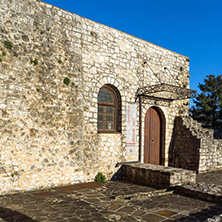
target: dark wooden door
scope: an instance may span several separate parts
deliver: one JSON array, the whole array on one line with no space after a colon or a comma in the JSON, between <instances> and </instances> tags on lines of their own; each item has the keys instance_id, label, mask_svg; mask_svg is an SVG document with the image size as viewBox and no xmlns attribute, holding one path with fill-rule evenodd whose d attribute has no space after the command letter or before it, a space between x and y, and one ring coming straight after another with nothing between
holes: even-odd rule
<instances>
[{"instance_id":1,"label":"dark wooden door","mask_svg":"<svg viewBox=\"0 0 222 222\"><path fill-rule=\"evenodd\" d=\"M144 163L148 163L160 165L160 142L161 128L161 124L160 117L158 113L154 108L150 108L147 112L145 116L145 120L144 137Z\"/></svg>"}]
</instances>

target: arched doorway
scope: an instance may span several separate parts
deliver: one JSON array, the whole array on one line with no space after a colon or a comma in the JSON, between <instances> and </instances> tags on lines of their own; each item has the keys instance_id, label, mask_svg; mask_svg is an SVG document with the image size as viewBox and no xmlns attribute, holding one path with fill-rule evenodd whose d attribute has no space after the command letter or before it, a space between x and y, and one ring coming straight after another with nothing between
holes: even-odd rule
<instances>
[{"instance_id":1,"label":"arched doorway","mask_svg":"<svg viewBox=\"0 0 222 222\"><path fill-rule=\"evenodd\" d=\"M164 150L165 124L165 120L163 112L158 108L156 107L152 107L147 110L145 117L144 132L144 163L149 163L153 164L162 165L164 164Z\"/></svg>"}]
</instances>

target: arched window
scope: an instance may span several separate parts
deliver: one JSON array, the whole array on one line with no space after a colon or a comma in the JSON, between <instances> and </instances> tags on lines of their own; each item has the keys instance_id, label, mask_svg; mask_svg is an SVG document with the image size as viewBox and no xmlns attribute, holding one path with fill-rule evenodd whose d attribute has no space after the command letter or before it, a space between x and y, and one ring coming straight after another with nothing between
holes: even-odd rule
<instances>
[{"instance_id":1,"label":"arched window","mask_svg":"<svg viewBox=\"0 0 222 222\"><path fill-rule=\"evenodd\" d=\"M121 100L120 95L118 91L114 86L108 85L104 85L100 90L98 94L98 132L121 132Z\"/></svg>"}]
</instances>

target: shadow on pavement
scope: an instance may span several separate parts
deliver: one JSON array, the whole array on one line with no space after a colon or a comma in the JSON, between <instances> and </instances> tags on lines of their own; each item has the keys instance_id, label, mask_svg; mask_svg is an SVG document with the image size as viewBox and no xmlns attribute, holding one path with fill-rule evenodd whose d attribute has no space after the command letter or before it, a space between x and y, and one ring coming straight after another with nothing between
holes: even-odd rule
<instances>
[{"instance_id":1,"label":"shadow on pavement","mask_svg":"<svg viewBox=\"0 0 222 222\"><path fill-rule=\"evenodd\" d=\"M35 220L34 220L31 218L19 212L12 210L8 208L4 208L0 207L0 218L1 218L8 222L17 222L15 221L22 222L39 222Z\"/></svg>"},{"instance_id":2,"label":"shadow on pavement","mask_svg":"<svg viewBox=\"0 0 222 222\"><path fill-rule=\"evenodd\" d=\"M220 216L222 213L222 205L216 204L215 206L211 206L206 209L203 209L203 210L189 215L189 216L179 218L178 217L176 221L204 221L210 218L216 218L220 217ZM221 221L221 217L220 220L214 220L217 221Z\"/></svg>"}]
</instances>

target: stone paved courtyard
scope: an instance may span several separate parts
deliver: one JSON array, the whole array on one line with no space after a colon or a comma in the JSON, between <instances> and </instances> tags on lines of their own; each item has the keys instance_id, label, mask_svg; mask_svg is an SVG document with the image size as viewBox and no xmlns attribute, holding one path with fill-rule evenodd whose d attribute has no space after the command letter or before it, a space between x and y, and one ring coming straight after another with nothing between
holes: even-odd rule
<instances>
[{"instance_id":1,"label":"stone paved courtyard","mask_svg":"<svg viewBox=\"0 0 222 222\"><path fill-rule=\"evenodd\" d=\"M15 222L43 222L59 222L98 221L123 221L127 222L134 221L149 221L153 222L160 221L222 221L222 205L216 203L212 203L177 195L171 192L165 193L163 192L161 196L147 197L135 196L135 194L141 193L146 193L155 192L154 188L137 185L128 182L120 181L109 181L102 185L94 183L89 183L64 187L60 187L48 190L5 195L0 197L0 221ZM222 171L214 173L210 173L198 176L198 180L221 184L221 179ZM214 218L213 220L209 218Z\"/></svg>"}]
</instances>

